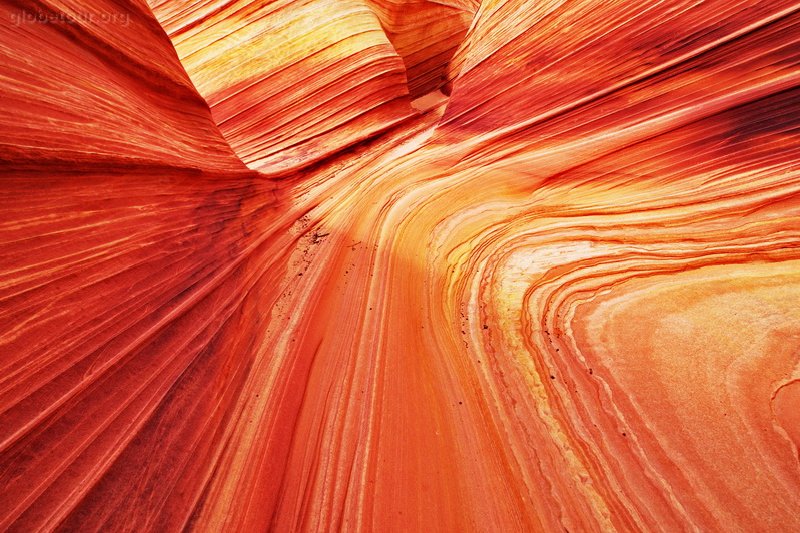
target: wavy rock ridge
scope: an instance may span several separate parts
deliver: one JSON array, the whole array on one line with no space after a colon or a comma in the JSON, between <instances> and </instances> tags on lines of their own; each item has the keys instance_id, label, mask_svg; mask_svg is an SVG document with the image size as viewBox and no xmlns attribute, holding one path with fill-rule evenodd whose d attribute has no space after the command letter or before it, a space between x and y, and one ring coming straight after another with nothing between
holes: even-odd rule
<instances>
[{"instance_id":1,"label":"wavy rock ridge","mask_svg":"<svg viewBox=\"0 0 800 533\"><path fill-rule=\"evenodd\" d=\"M170 0L135 3L14 0L0 12L0 531L561 531L797 531L800 527L800 349L800 3L749 1L591 2L318 0L262 3Z\"/></svg>"}]
</instances>

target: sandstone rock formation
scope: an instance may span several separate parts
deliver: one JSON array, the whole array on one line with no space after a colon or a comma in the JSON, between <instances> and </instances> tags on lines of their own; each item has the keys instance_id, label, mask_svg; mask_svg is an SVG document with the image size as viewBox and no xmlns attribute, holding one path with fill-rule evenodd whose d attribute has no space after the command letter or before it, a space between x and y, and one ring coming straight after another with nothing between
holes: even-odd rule
<instances>
[{"instance_id":1,"label":"sandstone rock formation","mask_svg":"<svg viewBox=\"0 0 800 533\"><path fill-rule=\"evenodd\" d=\"M800 4L733 0L638 2L492 0L198 1L8 0L0 11L0 531L798 531L800 521Z\"/></svg>"}]
</instances>

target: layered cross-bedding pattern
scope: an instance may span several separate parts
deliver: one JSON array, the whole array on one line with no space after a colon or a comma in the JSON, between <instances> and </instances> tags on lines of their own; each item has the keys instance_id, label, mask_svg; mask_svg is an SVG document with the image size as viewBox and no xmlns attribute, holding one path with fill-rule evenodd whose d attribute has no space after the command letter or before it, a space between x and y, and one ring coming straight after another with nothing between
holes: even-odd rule
<instances>
[{"instance_id":1,"label":"layered cross-bedding pattern","mask_svg":"<svg viewBox=\"0 0 800 533\"><path fill-rule=\"evenodd\" d=\"M783 1L395 0L4 0L0 6L0 531L666 531L799 531L800 520L800 4Z\"/></svg>"}]
</instances>

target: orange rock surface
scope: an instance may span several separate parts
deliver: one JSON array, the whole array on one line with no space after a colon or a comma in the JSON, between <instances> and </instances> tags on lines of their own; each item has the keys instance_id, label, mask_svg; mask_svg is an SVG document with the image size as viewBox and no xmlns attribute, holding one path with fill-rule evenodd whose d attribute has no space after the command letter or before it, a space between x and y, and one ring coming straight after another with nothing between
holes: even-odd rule
<instances>
[{"instance_id":1,"label":"orange rock surface","mask_svg":"<svg viewBox=\"0 0 800 533\"><path fill-rule=\"evenodd\" d=\"M251 2L247 0L150 0L153 12L168 33L183 65L200 93L208 103L215 121L237 155L250 167L272 173L300 168L334 155L344 148L375 135L413 116L404 65L381 28L380 21L363 0L283 0L268 2Z\"/></svg>"},{"instance_id":2,"label":"orange rock surface","mask_svg":"<svg viewBox=\"0 0 800 533\"><path fill-rule=\"evenodd\" d=\"M800 528L800 3L726 0L647 2L467 0L143 1L12 0L0 10L0 531L746 531L795 532Z\"/></svg>"}]
</instances>

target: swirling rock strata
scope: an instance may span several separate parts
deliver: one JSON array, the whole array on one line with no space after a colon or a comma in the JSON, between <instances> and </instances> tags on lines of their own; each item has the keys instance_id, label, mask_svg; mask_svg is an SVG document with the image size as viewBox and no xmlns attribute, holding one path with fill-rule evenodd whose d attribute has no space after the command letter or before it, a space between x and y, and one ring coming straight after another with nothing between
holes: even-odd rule
<instances>
[{"instance_id":1,"label":"swirling rock strata","mask_svg":"<svg viewBox=\"0 0 800 533\"><path fill-rule=\"evenodd\" d=\"M392 531L797 531L800 527L800 351L800 74L797 42L800 5L761 2L486 2L442 7L477 14L450 61L428 63L447 75L449 99L435 90L411 104L411 63L391 28L424 35L409 2L407 24L389 16L391 4L274 3L253 5L166 2L152 6L166 33L143 4L13 3L3 8L0 73L2 194L0 208L0 529L14 531L282 531L330 529ZM369 94L398 114L372 121ZM302 18L312 6L333 19ZM318 51L329 68L315 69ZM286 47L268 44L284 34Z\"/></svg>"},{"instance_id":2,"label":"swirling rock strata","mask_svg":"<svg viewBox=\"0 0 800 533\"><path fill-rule=\"evenodd\" d=\"M471 0L430 1L406 0L369 0L368 4L372 7L393 46L405 63L409 91L412 97L419 97L441 88L446 83L446 71L451 58L463 39L478 7L478 2Z\"/></svg>"},{"instance_id":3,"label":"swirling rock strata","mask_svg":"<svg viewBox=\"0 0 800 533\"><path fill-rule=\"evenodd\" d=\"M375 14L362 0L348 0L334 3L322 0L266 2L203 0L152 0L151 6L171 38L182 62L197 88L209 104L213 115L223 134L237 154L249 167L270 172L279 172L308 165L384 130L412 116L405 67L385 35Z\"/></svg>"}]
</instances>

